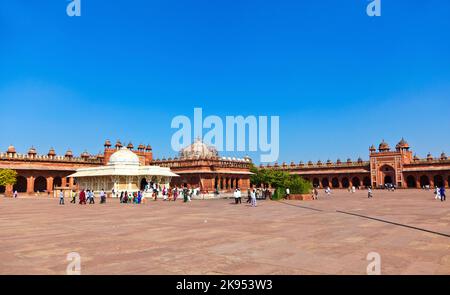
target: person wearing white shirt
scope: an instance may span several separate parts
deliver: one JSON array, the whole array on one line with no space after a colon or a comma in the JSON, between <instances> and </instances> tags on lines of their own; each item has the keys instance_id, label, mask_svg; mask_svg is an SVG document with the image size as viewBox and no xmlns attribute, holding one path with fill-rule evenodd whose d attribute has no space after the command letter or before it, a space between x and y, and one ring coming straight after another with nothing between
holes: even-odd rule
<instances>
[{"instance_id":1,"label":"person wearing white shirt","mask_svg":"<svg viewBox=\"0 0 450 295\"><path fill-rule=\"evenodd\" d=\"M251 195L251 205L252 207L256 207L257 206L256 203L256 194L255 190L252 190Z\"/></svg>"},{"instance_id":2,"label":"person wearing white shirt","mask_svg":"<svg viewBox=\"0 0 450 295\"><path fill-rule=\"evenodd\" d=\"M233 195L235 200L235 204L238 204L239 200L237 199L239 198L238 195L238 189L234 189L236 190L233 192Z\"/></svg>"}]
</instances>

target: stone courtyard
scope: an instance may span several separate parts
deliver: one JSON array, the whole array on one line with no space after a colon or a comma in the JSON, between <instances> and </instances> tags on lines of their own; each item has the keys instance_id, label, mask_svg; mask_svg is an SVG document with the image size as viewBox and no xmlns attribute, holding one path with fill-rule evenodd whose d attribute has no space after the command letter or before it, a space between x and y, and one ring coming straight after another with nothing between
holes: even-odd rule
<instances>
[{"instance_id":1,"label":"stone courtyard","mask_svg":"<svg viewBox=\"0 0 450 295\"><path fill-rule=\"evenodd\" d=\"M108 199L107 204L97 204L84 206L71 204L66 198L66 206L58 206L58 200L45 197L0 198L0 274L65 274L68 263L66 259L68 253L77 252L81 255L81 274L366 274L368 252L378 252L381 256L381 274L450 274L450 203L435 201L432 192L422 190L374 191L374 199L367 199L365 191L357 191L354 195L344 190L335 192L328 198L320 191L320 199L316 201L260 201L255 209L246 204L234 205L232 200L195 200L190 203L154 201L139 205L119 204L118 200Z\"/></svg>"}]
</instances>

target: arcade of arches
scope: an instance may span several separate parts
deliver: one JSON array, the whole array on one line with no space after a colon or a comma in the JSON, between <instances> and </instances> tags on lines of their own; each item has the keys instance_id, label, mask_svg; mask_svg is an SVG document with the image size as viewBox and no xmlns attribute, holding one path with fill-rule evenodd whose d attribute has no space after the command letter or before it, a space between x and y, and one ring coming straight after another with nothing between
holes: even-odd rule
<instances>
[{"instance_id":1,"label":"arcade of arches","mask_svg":"<svg viewBox=\"0 0 450 295\"><path fill-rule=\"evenodd\" d=\"M348 160L344 162L338 160L334 163L329 160L325 164L320 161L316 163L310 161L306 164L302 163L304 162L278 165L276 162L274 166L269 165L260 167L283 170L287 171L292 174L297 174L310 181L316 187L324 188L327 187L335 188L362 187L368 187L379 188L389 184L395 185L399 188L417 188L441 186L449 187L450 179L450 160L444 152L437 159L429 153L425 159L420 159L417 155L413 156L408 143L403 139L395 146L395 150L391 149L387 143L383 141L379 146L378 150L372 145L369 149L369 161L363 161L361 158L356 161Z\"/></svg>"},{"instance_id":2,"label":"arcade of arches","mask_svg":"<svg viewBox=\"0 0 450 295\"><path fill-rule=\"evenodd\" d=\"M180 176L172 178L171 185L183 186L199 188L204 192L212 192L216 190L228 191L236 188L247 189L250 185L250 169L251 159L246 157L242 159L218 156L217 150L198 140L181 150L178 157L165 159L153 159L152 149L150 145L145 146L141 144L136 149L130 142L126 147L138 156L141 164L146 165L155 165L163 167L167 167ZM13 186L0 187L0 193L11 195L13 191L31 194L45 192L49 193L58 188L66 187L77 189L76 179L68 176L75 173L78 169L83 168L103 166L107 164L112 154L124 147L119 140L113 147L108 139L104 145L104 152L97 155L91 155L84 151L79 157L75 157L70 149L62 156L58 156L52 148L47 154L42 155L38 154L35 148L31 147L26 155L17 153L14 146L9 146L6 153L0 153L0 168L13 169L18 173L17 183ZM145 187L145 180L140 183L141 188Z\"/></svg>"},{"instance_id":3,"label":"arcade of arches","mask_svg":"<svg viewBox=\"0 0 450 295\"><path fill-rule=\"evenodd\" d=\"M357 160L317 162L282 164L267 165L266 168L285 170L292 174L297 174L310 181L317 187L347 188L352 186L359 187L370 187L378 188L389 183L401 188L421 188L427 186L444 186L449 187L450 179L450 160L444 152L438 157L434 157L430 154L422 159L412 153L408 144L403 138L392 150L386 142L381 142L377 150L373 145L369 149L369 160L364 162L361 158ZM198 187L203 191L210 192L217 190L231 190L238 187L244 189L250 187L250 158L239 159L227 157L220 157L215 149L198 140L189 146L181 150L178 157L154 160L151 146L139 145L136 150L130 142L126 147L139 156L140 162L145 165L156 165L169 168L181 177L172 178L172 185ZM50 192L59 187L71 187L76 188L76 183L73 178L67 177L80 168L101 166L107 164L110 156L124 145L118 140L113 148L109 140L104 143L104 152L97 155L91 155L84 151L79 157L75 157L70 149L62 156L58 156L52 148L47 154L39 155L34 147L30 148L27 154L18 154L13 146L9 146L6 153L0 153L0 169L4 168L17 170L18 176L17 182L14 186L0 187L0 193L10 194L15 191L33 194L37 192Z\"/></svg>"}]
</instances>

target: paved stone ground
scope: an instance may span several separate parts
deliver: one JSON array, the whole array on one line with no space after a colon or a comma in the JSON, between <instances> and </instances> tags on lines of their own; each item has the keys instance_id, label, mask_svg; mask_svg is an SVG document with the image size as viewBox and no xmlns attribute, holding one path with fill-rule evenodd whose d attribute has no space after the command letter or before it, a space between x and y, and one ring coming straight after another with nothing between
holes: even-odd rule
<instances>
[{"instance_id":1,"label":"paved stone ground","mask_svg":"<svg viewBox=\"0 0 450 295\"><path fill-rule=\"evenodd\" d=\"M156 201L143 205L119 204L117 200L110 200L104 205L99 204L83 206L70 204L66 199L66 206L59 206L57 199L39 198L0 199L0 274L65 274L67 264L66 255L71 252L78 252L81 256L82 274L365 274L368 263L366 257L369 252L378 252L381 256L382 274L450 274L450 237L336 212L338 210L369 216L450 235L450 203L435 201L431 192L406 190L394 192L376 191L373 199L367 199L365 190L352 194L345 191L335 191L331 197L325 197L321 191L321 199L317 201L259 201L257 209L244 205L232 205L232 200L216 200L194 201L190 203Z\"/></svg>"}]
</instances>

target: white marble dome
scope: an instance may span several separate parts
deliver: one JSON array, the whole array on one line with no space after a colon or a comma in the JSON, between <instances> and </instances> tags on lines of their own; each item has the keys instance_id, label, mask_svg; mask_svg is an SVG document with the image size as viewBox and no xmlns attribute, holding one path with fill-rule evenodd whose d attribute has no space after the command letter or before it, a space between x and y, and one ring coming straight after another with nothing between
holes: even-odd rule
<instances>
[{"instance_id":1,"label":"white marble dome","mask_svg":"<svg viewBox=\"0 0 450 295\"><path fill-rule=\"evenodd\" d=\"M198 157L205 158L215 157L219 156L217 150L213 147L209 146L201 141L202 140L198 139L195 142L188 146L180 150L180 157L185 158L194 158Z\"/></svg>"},{"instance_id":2,"label":"white marble dome","mask_svg":"<svg viewBox=\"0 0 450 295\"><path fill-rule=\"evenodd\" d=\"M139 165L140 163L139 158L135 153L124 147L113 153L109 159L108 165L114 165L118 164L123 165Z\"/></svg>"}]
</instances>

